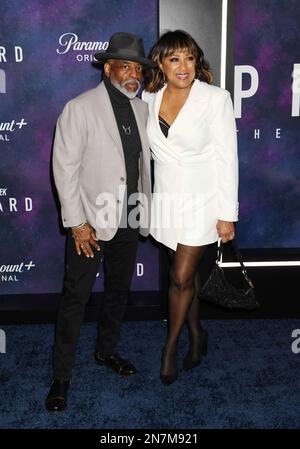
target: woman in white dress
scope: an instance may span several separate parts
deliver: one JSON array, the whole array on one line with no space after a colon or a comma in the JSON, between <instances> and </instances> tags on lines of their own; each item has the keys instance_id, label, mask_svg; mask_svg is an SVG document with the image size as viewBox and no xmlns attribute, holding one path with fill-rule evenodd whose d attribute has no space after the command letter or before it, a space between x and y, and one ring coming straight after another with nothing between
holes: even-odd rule
<instances>
[{"instance_id":1,"label":"woman in white dress","mask_svg":"<svg viewBox=\"0 0 300 449\"><path fill-rule=\"evenodd\" d=\"M183 365L184 370L190 369L200 364L202 355L206 354L208 337L207 332L201 327L199 313L199 301L197 297L196 273L199 261L205 250L206 245L217 241L220 235L224 243L234 238L234 223L238 217L238 170L236 128L231 99L229 93L225 90L211 85L212 77L202 51L192 37L184 31L179 30L163 34L152 49L150 55L156 66L148 76L142 98L149 104L149 117L147 127L154 163L154 188L152 205L151 232L152 236L168 248L172 259L170 274L168 325L168 333L162 354L160 376L163 383L168 385L174 382L178 376L177 349L180 333L185 321L188 327L190 343Z\"/></svg>"}]
</instances>

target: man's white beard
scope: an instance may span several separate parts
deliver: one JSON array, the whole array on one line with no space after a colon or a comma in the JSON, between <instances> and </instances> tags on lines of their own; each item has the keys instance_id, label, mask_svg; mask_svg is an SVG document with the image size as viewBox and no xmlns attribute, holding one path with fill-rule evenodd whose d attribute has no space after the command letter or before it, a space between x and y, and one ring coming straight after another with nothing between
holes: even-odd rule
<instances>
[{"instance_id":1,"label":"man's white beard","mask_svg":"<svg viewBox=\"0 0 300 449\"><path fill-rule=\"evenodd\" d=\"M140 88L141 84L138 80L129 80L125 81L123 86L121 85L116 81L112 78L110 78L110 81L113 85L116 88L122 93L130 99L132 99L136 97ZM137 90L132 92L128 91L124 85L126 85L128 83L132 83L133 81L137 83L138 85L138 86Z\"/></svg>"}]
</instances>

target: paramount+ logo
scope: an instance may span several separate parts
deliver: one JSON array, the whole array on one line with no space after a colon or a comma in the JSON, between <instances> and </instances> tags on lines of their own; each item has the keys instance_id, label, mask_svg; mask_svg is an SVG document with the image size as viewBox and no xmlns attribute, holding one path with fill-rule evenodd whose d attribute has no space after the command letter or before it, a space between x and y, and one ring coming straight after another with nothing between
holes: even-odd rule
<instances>
[{"instance_id":1,"label":"paramount+ logo","mask_svg":"<svg viewBox=\"0 0 300 449\"><path fill-rule=\"evenodd\" d=\"M0 142L2 141L6 141L6 142L11 140L10 137L16 130L21 130L25 125L26 127L27 123L24 119L25 118L22 118L18 120L13 120L6 122L0 122Z\"/></svg>"},{"instance_id":2,"label":"paramount+ logo","mask_svg":"<svg viewBox=\"0 0 300 449\"><path fill-rule=\"evenodd\" d=\"M75 52L77 62L88 61L93 62L97 60L93 57L93 53L106 50L108 46L108 41L80 41L78 35L72 32L68 32L61 35L58 40L59 46L55 51L60 55L64 55L71 51L71 52Z\"/></svg>"},{"instance_id":3,"label":"paramount+ logo","mask_svg":"<svg viewBox=\"0 0 300 449\"><path fill-rule=\"evenodd\" d=\"M22 277L22 273L26 273L32 269L36 266L31 259L29 262L23 262L23 261L17 264L0 265L0 282L19 282L20 278L21 275Z\"/></svg>"}]
</instances>

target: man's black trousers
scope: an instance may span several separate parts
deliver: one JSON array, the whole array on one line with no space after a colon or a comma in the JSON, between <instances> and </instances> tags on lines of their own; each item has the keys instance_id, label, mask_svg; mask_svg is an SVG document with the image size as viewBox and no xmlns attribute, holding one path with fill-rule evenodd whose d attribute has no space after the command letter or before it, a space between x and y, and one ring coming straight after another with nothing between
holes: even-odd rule
<instances>
[{"instance_id":1,"label":"man's black trousers","mask_svg":"<svg viewBox=\"0 0 300 449\"><path fill-rule=\"evenodd\" d=\"M94 250L94 258L87 258L83 253L79 256L76 251L74 240L69 231L67 241L67 264L64 282L64 292L59 311L56 326L53 358L54 378L67 380L71 378L71 374L75 361L75 355L80 329L85 313L85 307L89 299L99 268L100 260L104 255L104 299L99 318L96 350L105 356L115 353L121 325L126 307L131 280L135 264L138 242L139 229L119 228L112 240L105 242L99 241L101 251Z\"/></svg>"}]
</instances>

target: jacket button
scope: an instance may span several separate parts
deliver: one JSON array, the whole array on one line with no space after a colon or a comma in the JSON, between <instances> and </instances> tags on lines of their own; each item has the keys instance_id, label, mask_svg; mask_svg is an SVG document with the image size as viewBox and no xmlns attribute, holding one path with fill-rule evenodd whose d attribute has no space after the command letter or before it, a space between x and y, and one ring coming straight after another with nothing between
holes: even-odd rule
<instances>
[{"instance_id":1,"label":"jacket button","mask_svg":"<svg viewBox=\"0 0 300 449\"><path fill-rule=\"evenodd\" d=\"M117 203L121 203L121 199L120 201L118 198Z\"/></svg>"},{"instance_id":2,"label":"jacket button","mask_svg":"<svg viewBox=\"0 0 300 449\"><path fill-rule=\"evenodd\" d=\"M120 179L122 182L126 180L124 179L126 178L122 177Z\"/></svg>"}]
</instances>

